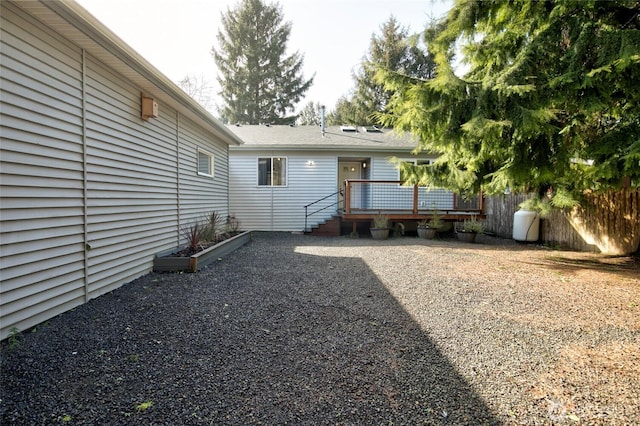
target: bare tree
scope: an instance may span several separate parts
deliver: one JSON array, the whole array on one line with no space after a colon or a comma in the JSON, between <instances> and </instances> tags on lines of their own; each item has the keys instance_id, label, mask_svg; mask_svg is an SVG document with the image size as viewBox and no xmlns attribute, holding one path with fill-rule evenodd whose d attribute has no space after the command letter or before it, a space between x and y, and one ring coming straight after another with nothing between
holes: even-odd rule
<instances>
[{"instance_id":1,"label":"bare tree","mask_svg":"<svg viewBox=\"0 0 640 426\"><path fill-rule=\"evenodd\" d=\"M212 106L212 100L213 88L207 79L203 75L197 76L194 74L190 74L181 79L177 84L183 91L197 102L203 107L208 110L210 110Z\"/></svg>"}]
</instances>

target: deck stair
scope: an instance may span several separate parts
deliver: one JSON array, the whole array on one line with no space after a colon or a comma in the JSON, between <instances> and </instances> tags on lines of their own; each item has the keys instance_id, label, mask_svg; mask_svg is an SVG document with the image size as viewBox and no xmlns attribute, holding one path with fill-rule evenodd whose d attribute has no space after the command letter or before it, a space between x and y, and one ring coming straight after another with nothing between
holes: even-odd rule
<instances>
[{"instance_id":1,"label":"deck stair","mask_svg":"<svg viewBox=\"0 0 640 426\"><path fill-rule=\"evenodd\" d=\"M333 215L332 217L318 224L313 226L308 234L314 236L341 236L341 217L338 215Z\"/></svg>"}]
</instances>

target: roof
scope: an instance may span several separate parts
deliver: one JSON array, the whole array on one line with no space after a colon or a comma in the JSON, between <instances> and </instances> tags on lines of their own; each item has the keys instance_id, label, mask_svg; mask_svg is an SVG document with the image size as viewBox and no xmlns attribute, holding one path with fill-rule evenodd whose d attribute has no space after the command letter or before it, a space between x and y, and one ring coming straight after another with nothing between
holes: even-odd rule
<instances>
[{"instance_id":1,"label":"roof","mask_svg":"<svg viewBox=\"0 0 640 426\"><path fill-rule=\"evenodd\" d=\"M137 86L148 96L158 101L161 110L163 104L170 106L197 123L229 145L239 145L243 143L240 139L174 83L147 61L92 15L73 0L59 0L55 1L39 0L20 0L13 3L23 10L68 39L105 64L125 77Z\"/></svg>"},{"instance_id":2,"label":"roof","mask_svg":"<svg viewBox=\"0 0 640 426\"><path fill-rule=\"evenodd\" d=\"M320 150L343 151L361 150L374 151L411 151L418 146L418 139L408 133L401 135L390 129L381 129L376 133L370 127L368 132L364 127L350 128L356 131L342 131L341 126L332 126L326 127L324 137L320 126L307 125L301 126L277 125L227 125L228 129L233 132L245 142L242 146L230 148L234 150L279 149L286 150Z\"/></svg>"}]
</instances>

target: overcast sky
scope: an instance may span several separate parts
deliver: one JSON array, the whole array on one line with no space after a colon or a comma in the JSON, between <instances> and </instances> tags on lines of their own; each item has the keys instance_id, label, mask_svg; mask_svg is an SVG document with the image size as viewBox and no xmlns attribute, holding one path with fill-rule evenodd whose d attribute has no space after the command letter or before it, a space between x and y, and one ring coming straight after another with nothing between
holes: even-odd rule
<instances>
[{"instance_id":1,"label":"overcast sky","mask_svg":"<svg viewBox=\"0 0 640 426\"><path fill-rule=\"evenodd\" d=\"M368 50L372 33L379 34L380 26L393 14L399 23L413 32L420 32L431 19L442 17L450 6L451 0L280 0L285 20L293 22L288 47L291 52L296 50L305 55L304 74L306 78L316 75L313 85L302 102L298 106L298 110L309 101L324 103L329 110L333 108L338 98L353 88L352 73ZM190 74L203 77L218 91L216 80L217 70L210 51L216 42L216 36L220 23L220 13L236 5L236 0L75 0L175 83ZM221 103L216 95L214 102Z\"/></svg>"}]
</instances>

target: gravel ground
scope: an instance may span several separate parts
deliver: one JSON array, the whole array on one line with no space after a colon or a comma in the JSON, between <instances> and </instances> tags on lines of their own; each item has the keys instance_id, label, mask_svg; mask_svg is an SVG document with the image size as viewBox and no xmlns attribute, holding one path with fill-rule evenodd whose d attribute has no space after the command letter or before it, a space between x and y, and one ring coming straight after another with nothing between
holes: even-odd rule
<instances>
[{"instance_id":1,"label":"gravel ground","mask_svg":"<svg viewBox=\"0 0 640 426\"><path fill-rule=\"evenodd\" d=\"M638 259L552 250L481 236L478 244L404 237L387 240L313 237L283 233L256 234L251 243L197 274L152 273L24 333L14 349L2 342L1 424L368 424L640 424L640 266Z\"/></svg>"}]
</instances>

